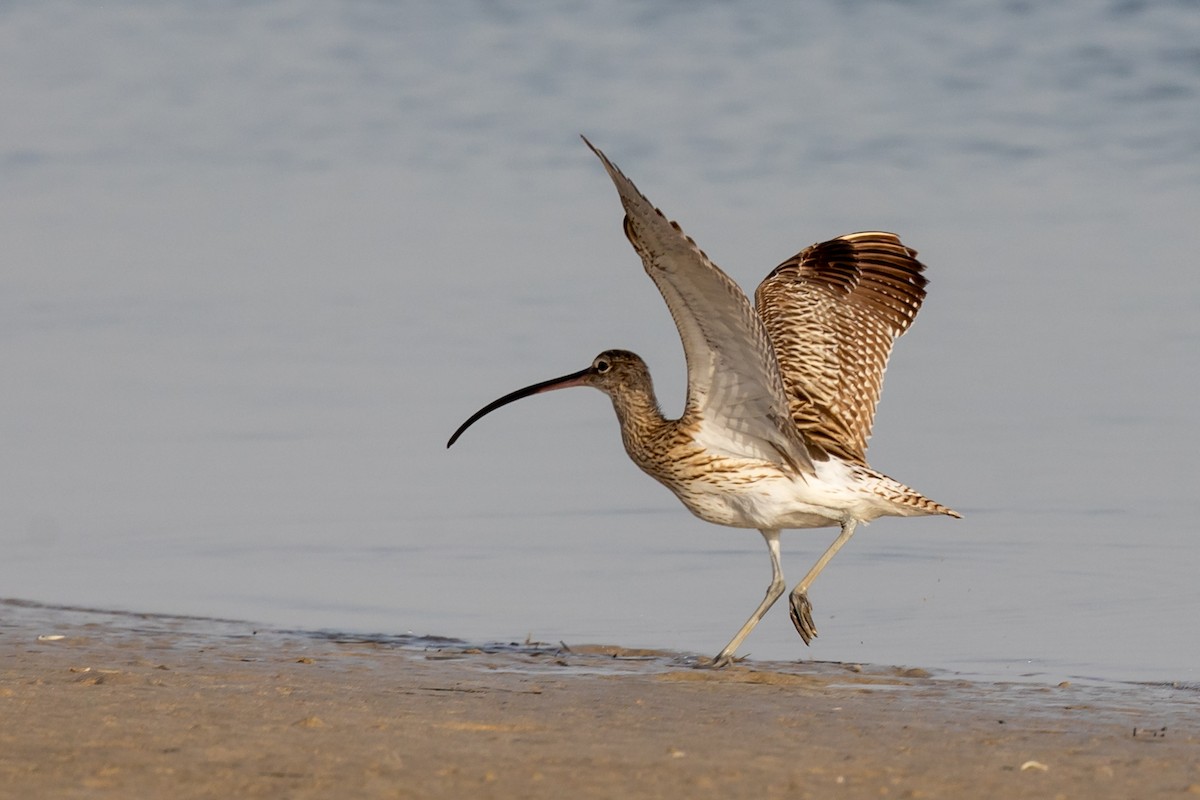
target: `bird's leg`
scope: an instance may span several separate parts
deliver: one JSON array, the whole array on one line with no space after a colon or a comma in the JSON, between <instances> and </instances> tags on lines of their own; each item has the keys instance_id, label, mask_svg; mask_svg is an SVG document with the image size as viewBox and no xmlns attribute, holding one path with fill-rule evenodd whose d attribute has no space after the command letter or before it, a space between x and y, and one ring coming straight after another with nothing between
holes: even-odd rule
<instances>
[{"instance_id":1,"label":"bird's leg","mask_svg":"<svg viewBox=\"0 0 1200 800\"><path fill-rule=\"evenodd\" d=\"M817 635L817 630L812 618L812 608L807 596L807 589L841 547L853 536L857 523L854 519L848 519L842 523L840 534L805 576L792 591L790 597L790 616L800 636L807 646Z\"/></svg>"},{"instance_id":2,"label":"bird's leg","mask_svg":"<svg viewBox=\"0 0 1200 800\"><path fill-rule=\"evenodd\" d=\"M780 530L760 530L766 541L771 559L773 576L763 600L746 622L725 647L711 662L702 666L712 668L722 668L731 663L737 649L770 608L782 595L786 588L780 562Z\"/></svg>"}]
</instances>

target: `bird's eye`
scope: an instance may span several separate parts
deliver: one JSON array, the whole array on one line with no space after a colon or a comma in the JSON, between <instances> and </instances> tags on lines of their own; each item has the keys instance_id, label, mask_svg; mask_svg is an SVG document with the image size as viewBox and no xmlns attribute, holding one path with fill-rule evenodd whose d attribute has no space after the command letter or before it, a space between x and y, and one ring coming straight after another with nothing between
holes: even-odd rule
<instances>
[{"instance_id":1,"label":"bird's eye","mask_svg":"<svg viewBox=\"0 0 1200 800\"><path fill-rule=\"evenodd\" d=\"M610 368L610 364L607 360L601 359L595 362L595 368L597 372L601 373L605 373L609 371Z\"/></svg>"}]
</instances>

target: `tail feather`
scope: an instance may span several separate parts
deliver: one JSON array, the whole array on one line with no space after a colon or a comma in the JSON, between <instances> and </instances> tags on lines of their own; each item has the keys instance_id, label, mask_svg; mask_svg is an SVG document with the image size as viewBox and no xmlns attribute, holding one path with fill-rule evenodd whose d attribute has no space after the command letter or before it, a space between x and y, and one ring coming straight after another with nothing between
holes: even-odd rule
<instances>
[{"instance_id":1,"label":"tail feather","mask_svg":"<svg viewBox=\"0 0 1200 800\"><path fill-rule=\"evenodd\" d=\"M875 485L871 487L872 491L895 507L894 514L902 516L933 515L943 515L955 518L962 518L958 512L926 497L910 487L873 470L868 470L875 479Z\"/></svg>"}]
</instances>

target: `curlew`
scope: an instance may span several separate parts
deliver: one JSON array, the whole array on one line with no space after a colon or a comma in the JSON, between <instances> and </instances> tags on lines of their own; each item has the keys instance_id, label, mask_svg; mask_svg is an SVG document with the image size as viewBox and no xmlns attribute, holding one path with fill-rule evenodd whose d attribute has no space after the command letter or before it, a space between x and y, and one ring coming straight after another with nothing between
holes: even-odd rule
<instances>
[{"instance_id":1,"label":"curlew","mask_svg":"<svg viewBox=\"0 0 1200 800\"><path fill-rule=\"evenodd\" d=\"M637 354L622 350L605 350L584 370L519 389L483 407L458 427L446 447L484 415L526 396L577 386L590 386L605 392L613 402L626 452L638 467L671 490L694 515L714 524L759 530L768 547L773 574L764 599L709 666L729 665L740 645L786 589L780 561L781 530L839 526L840 533L790 594L790 617L806 645L817 635L808 594L811 584L860 525L882 516L960 515L868 466L866 450L886 366L895 340L909 328L925 297L924 267L894 233L875 231L853 233L808 247L771 271L755 292L755 303L673 222L668 220L600 150L584 139L614 182L625 212L624 231L665 300L681 336L687 365L687 398L681 417L668 420L659 408L647 366Z\"/></svg>"}]
</instances>

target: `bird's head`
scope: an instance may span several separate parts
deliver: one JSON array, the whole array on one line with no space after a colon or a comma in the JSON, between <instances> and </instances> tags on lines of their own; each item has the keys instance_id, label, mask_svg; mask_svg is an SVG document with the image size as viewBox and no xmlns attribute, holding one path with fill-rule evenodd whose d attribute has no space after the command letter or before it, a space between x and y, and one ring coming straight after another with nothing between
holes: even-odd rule
<instances>
[{"instance_id":1,"label":"bird's head","mask_svg":"<svg viewBox=\"0 0 1200 800\"><path fill-rule=\"evenodd\" d=\"M528 386L505 395L482 408L465 421L454 433L447 443L447 447L452 446L467 428L489 413L503 406L532 395L578 386L592 386L612 396L626 387L649 384L649 374L646 364L637 354L623 350L606 350L595 357L587 368L574 373Z\"/></svg>"}]
</instances>

